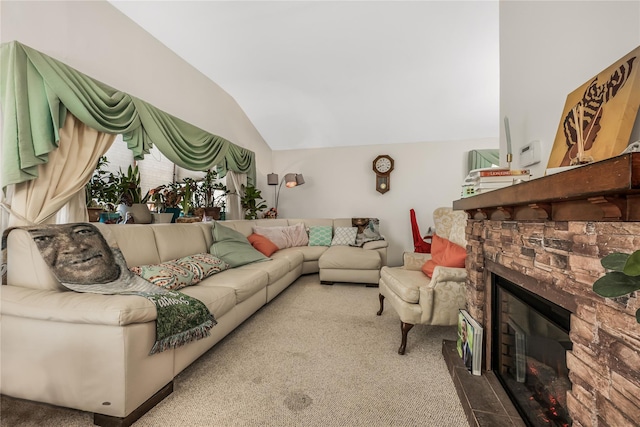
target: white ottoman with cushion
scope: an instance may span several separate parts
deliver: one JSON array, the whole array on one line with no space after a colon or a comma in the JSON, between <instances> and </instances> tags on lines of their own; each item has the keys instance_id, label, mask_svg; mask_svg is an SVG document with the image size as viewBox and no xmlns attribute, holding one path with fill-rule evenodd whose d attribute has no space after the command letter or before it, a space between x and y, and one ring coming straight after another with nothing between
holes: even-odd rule
<instances>
[{"instance_id":1,"label":"white ottoman with cushion","mask_svg":"<svg viewBox=\"0 0 640 427\"><path fill-rule=\"evenodd\" d=\"M346 246L331 246L322 255L319 260L319 275L321 283L330 285L336 282L363 283L372 286L377 286L380 278L380 270L383 264L382 258L380 254L377 250Z\"/></svg>"}]
</instances>

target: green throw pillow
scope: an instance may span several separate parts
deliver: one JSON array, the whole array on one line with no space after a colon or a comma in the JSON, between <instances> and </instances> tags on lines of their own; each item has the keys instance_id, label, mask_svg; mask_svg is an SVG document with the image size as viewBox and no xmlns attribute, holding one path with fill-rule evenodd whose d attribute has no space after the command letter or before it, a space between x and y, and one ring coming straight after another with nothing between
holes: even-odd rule
<instances>
[{"instance_id":1,"label":"green throw pillow","mask_svg":"<svg viewBox=\"0 0 640 427\"><path fill-rule=\"evenodd\" d=\"M332 226L309 226L309 246L331 246L333 228Z\"/></svg>"},{"instance_id":2,"label":"green throw pillow","mask_svg":"<svg viewBox=\"0 0 640 427\"><path fill-rule=\"evenodd\" d=\"M230 228L223 226L219 222L215 222L212 227L212 234L214 243L210 246L210 253L228 263L232 268L255 262L268 260L270 259L262 254L262 253L255 249L243 234Z\"/></svg>"},{"instance_id":3,"label":"green throw pillow","mask_svg":"<svg viewBox=\"0 0 640 427\"><path fill-rule=\"evenodd\" d=\"M134 273L157 286L171 290L178 290L187 286L195 285L205 278L229 268L228 264L220 259L207 253L202 253L177 259L158 264L154 264L131 267L130 270Z\"/></svg>"}]
</instances>

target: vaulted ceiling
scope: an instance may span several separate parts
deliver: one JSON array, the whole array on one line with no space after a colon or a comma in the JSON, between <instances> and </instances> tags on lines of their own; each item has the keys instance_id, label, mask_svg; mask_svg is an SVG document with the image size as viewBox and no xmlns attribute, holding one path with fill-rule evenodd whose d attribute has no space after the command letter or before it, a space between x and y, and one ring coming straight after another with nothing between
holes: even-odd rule
<instances>
[{"instance_id":1,"label":"vaulted ceiling","mask_svg":"<svg viewBox=\"0 0 640 427\"><path fill-rule=\"evenodd\" d=\"M241 107L273 150L305 148L459 140L499 136L499 79L498 0L486 1L110 1L113 5L157 39L229 93Z\"/></svg>"}]
</instances>

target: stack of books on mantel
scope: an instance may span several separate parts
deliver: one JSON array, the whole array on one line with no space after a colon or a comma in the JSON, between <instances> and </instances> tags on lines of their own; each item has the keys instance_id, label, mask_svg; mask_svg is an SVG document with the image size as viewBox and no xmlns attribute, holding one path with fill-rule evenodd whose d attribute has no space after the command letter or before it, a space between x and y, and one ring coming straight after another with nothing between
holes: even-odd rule
<instances>
[{"instance_id":1,"label":"stack of books on mantel","mask_svg":"<svg viewBox=\"0 0 640 427\"><path fill-rule=\"evenodd\" d=\"M466 178L462 186L462 198L469 197L474 195L481 194L511 185L515 183L530 180L530 169L489 168L482 169L475 169L470 172Z\"/></svg>"}]
</instances>

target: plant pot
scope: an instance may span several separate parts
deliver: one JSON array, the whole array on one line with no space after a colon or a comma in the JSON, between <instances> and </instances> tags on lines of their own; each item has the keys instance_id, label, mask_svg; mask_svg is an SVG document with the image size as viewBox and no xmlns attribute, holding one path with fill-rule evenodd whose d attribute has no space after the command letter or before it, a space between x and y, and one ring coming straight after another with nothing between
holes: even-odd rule
<instances>
[{"instance_id":1,"label":"plant pot","mask_svg":"<svg viewBox=\"0 0 640 427\"><path fill-rule=\"evenodd\" d=\"M174 207L168 207L163 210L167 213L172 213L173 215L171 222L171 223L175 223L177 218L180 216L180 212L181 212L180 208Z\"/></svg>"},{"instance_id":2,"label":"plant pot","mask_svg":"<svg viewBox=\"0 0 640 427\"><path fill-rule=\"evenodd\" d=\"M100 212L99 222L109 224L116 224L117 222L120 218L120 214L117 212L102 212L101 214Z\"/></svg>"},{"instance_id":3,"label":"plant pot","mask_svg":"<svg viewBox=\"0 0 640 427\"><path fill-rule=\"evenodd\" d=\"M135 224L150 224L152 221L152 216L150 210L146 204L138 203L134 203L129 209L129 211L133 217Z\"/></svg>"},{"instance_id":4,"label":"plant pot","mask_svg":"<svg viewBox=\"0 0 640 427\"><path fill-rule=\"evenodd\" d=\"M219 220L220 218L221 207L205 207L204 210L207 217L212 219L215 220Z\"/></svg>"},{"instance_id":5,"label":"plant pot","mask_svg":"<svg viewBox=\"0 0 640 427\"><path fill-rule=\"evenodd\" d=\"M89 207L87 208L89 220L91 222L99 222L100 220L100 214L102 213L103 209L100 207Z\"/></svg>"},{"instance_id":6,"label":"plant pot","mask_svg":"<svg viewBox=\"0 0 640 427\"><path fill-rule=\"evenodd\" d=\"M152 213L153 221L151 222L156 223L171 223L173 219L173 213L169 212L165 212L163 213Z\"/></svg>"},{"instance_id":7,"label":"plant pot","mask_svg":"<svg viewBox=\"0 0 640 427\"><path fill-rule=\"evenodd\" d=\"M123 203L118 206L117 211L125 221L127 218L127 212L133 219L133 223L140 224L148 224L152 222L152 218L150 210L146 204L139 203L135 203L129 206Z\"/></svg>"}]
</instances>

